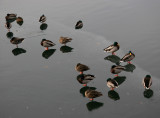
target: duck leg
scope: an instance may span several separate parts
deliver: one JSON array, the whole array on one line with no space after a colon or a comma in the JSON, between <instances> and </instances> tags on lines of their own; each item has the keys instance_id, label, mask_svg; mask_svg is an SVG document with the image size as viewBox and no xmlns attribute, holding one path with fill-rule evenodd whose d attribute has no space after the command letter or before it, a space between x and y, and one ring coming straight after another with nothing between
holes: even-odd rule
<instances>
[{"instance_id":1,"label":"duck leg","mask_svg":"<svg viewBox=\"0 0 160 118\"><path fill-rule=\"evenodd\" d=\"M129 60L128 63L128 64L132 64Z\"/></svg>"},{"instance_id":2,"label":"duck leg","mask_svg":"<svg viewBox=\"0 0 160 118\"><path fill-rule=\"evenodd\" d=\"M88 86L86 85L88 84L83 84L84 87Z\"/></svg>"},{"instance_id":3,"label":"duck leg","mask_svg":"<svg viewBox=\"0 0 160 118\"><path fill-rule=\"evenodd\" d=\"M112 54L112 55L116 55L113 51Z\"/></svg>"},{"instance_id":4,"label":"duck leg","mask_svg":"<svg viewBox=\"0 0 160 118\"><path fill-rule=\"evenodd\" d=\"M80 74L84 74L83 73L81 70Z\"/></svg>"},{"instance_id":5,"label":"duck leg","mask_svg":"<svg viewBox=\"0 0 160 118\"><path fill-rule=\"evenodd\" d=\"M48 50L48 47L46 47L45 50Z\"/></svg>"},{"instance_id":6,"label":"duck leg","mask_svg":"<svg viewBox=\"0 0 160 118\"><path fill-rule=\"evenodd\" d=\"M90 98L90 101L93 101L93 98Z\"/></svg>"},{"instance_id":7,"label":"duck leg","mask_svg":"<svg viewBox=\"0 0 160 118\"><path fill-rule=\"evenodd\" d=\"M116 74L115 77L118 77L118 74Z\"/></svg>"}]
</instances>

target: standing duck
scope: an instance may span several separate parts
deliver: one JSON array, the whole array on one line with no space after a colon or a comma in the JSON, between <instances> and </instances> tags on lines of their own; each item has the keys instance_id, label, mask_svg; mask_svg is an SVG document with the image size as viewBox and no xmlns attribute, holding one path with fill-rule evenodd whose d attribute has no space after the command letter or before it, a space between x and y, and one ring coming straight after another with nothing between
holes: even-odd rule
<instances>
[{"instance_id":1,"label":"standing duck","mask_svg":"<svg viewBox=\"0 0 160 118\"><path fill-rule=\"evenodd\" d=\"M76 29L81 29L83 26L83 22L80 20L76 23L75 28Z\"/></svg>"},{"instance_id":2,"label":"standing duck","mask_svg":"<svg viewBox=\"0 0 160 118\"><path fill-rule=\"evenodd\" d=\"M75 70L79 71L81 75L82 73L83 75L83 71L86 71L90 69L89 67L83 64L79 63L78 63L75 68Z\"/></svg>"},{"instance_id":3,"label":"standing duck","mask_svg":"<svg viewBox=\"0 0 160 118\"><path fill-rule=\"evenodd\" d=\"M118 49L119 50L120 47L118 43L116 42L113 43L113 44L104 49L104 52L112 53L112 55L115 55L114 51L115 53Z\"/></svg>"},{"instance_id":4,"label":"standing duck","mask_svg":"<svg viewBox=\"0 0 160 118\"><path fill-rule=\"evenodd\" d=\"M5 16L6 20L9 20L16 19L17 15L18 14L12 14L14 13L10 14L7 14L6 18Z\"/></svg>"},{"instance_id":5,"label":"standing duck","mask_svg":"<svg viewBox=\"0 0 160 118\"><path fill-rule=\"evenodd\" d=\"M66 45L66 43L71 42L72 38L64 37L60 37L59 42L62 44Z\"/></svg>"},{"instance_id":6,"label":"standing duck","mask_svg":"<svg viewBox=\"0 0 160 118\"><path fill-rule=\"evenodd\" d=\"M152 79L150 75L145 75L147 76L143 79L142 83L144 87L144 88L149 89L150 89L150 88L152 84Z\"/></svg>"},{"instance_id":7,"label":"standing duck","mask_svg":"<svg viewBox=\"0 0 160 118\"><path fill-rule=\"evenodd\" d=\"M132 63L130 61L134 59L135 58L135 54L133 54L130 50L129 53L128 53L119 61L122 62L128 62L130 64Z\"/></svg>"},{"instance_id":8,"label":"standing duck","mask_svg":"<svg viewBox=\"0 0 160 118\"><path fill-rule=\"evenodd\" d=\"M21 42L25 39L23 38L14 37L9 41L13 44L17 44L16 45L18 49L18 44L23 43Z\"/></svg>"},{"instance_id":9,"label":"standing duck","mask_svg":"<svg viewBox=\"0 0 160 118\"><path fill-rule=\"evenodd\" d=\"M88 83L94 79L96 77L94 75L88 74L79 74L81 75L77 76L77 81L78 79L79 83L83 84L83 86L87 86L87 82Z\"/></svg>"},{"instance_id":10,"label":"standing duck","mask_svg":"<svg viewBox=\"0 0 160 118\"><path fill-rule=\"evenodd\" d=\"M113 65L111 68L110 72L114 74L117 74L117 75L114 76L118 76L118 73L119 73L124 70L125 70L125 67L120 65L116 66L117 65Z\"/></svg>"},{"instance_id":11,"label":"standing duck","mask_svg":"<svg viewBox=\"0 0 160 118\"><path fill-rule=\"evenodd\" d=\"M42 39L41 44L42 46L46 48L47 51L49 49L47 48L54 46L55 45L52 41L44 39Z\"/></svg>"},{"instance_id":12,"label":"standing duck","mask_svg":"<svg viewBox=\"0 0 160 118\"><path fill-rule=\"evenodd\" d=\"M113 89L118 87L118 82L116 80L109 78L107 80L107 85L111 90L115 90Z\"/></svg>"},{"instance_id":13,"label":"standing duck","mask_svg":"<svg viewBox=\"0 0 160 118\"><path fill-rule=\"evenodd\" d=\"M10 33L10 29L12 26L10 22L6 22L5 26L8 30Z\"/></svg>"},{"instance_id":14,"label":"standing duck","mask_svg":"<svg viewBox=\"0 0 160 118\"><path fill-rule=\"evenodd\" d=\"M39 22L44 23L46 20L46 16L44 15L42 15L39 20Z\"/></svg>"},{"instance_id":15,"label":"standing duck","mask_svg":"<svg viewBox=\"0 0 160 118\"><path fill-rule=\"evenodd\" d=\"M89 89L85 91L85 95L88 99L89 97L92 102L94 97L95 98L102 96L102 93L94 90Z\"/></svg>"}]
</instances>

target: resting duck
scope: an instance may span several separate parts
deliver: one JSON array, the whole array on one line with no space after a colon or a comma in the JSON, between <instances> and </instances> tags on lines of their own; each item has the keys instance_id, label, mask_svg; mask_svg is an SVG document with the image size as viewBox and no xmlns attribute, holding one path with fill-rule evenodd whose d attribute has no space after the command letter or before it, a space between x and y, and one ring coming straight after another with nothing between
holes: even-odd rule
<instances>
[{"instance_id":1,"label":"resting duck","mask_svg":"<svg viewBox=\"0 0 160 118\"><path fill-rule=\"evenodd\" d=\"M83 71L86 71L90 69L89 67L83 64L79 63L78 63L75 68L75 70L79 71L81 75L82 73L83 75Z\"/></svg>"},{"instance_id":2,"label":"resting duck","mask_svg":"<svg viewBox=\"0 0 160 118\"><path fill-rule=\"evenodd\" d=\"M144 88L149 89L150 89L150 88L152 84L152 79L150 75L145 75L147 76L143 79L142 83L144 87Z\"/></svg>"},{"instance_id":3,"label":"resting duck","mask_svg":"<svg viewBox=\"0 0 160 118\"><path fill-rule=\"evenodd\" d=\"M72 38L64 37L60 37L59 42L62 44L66 45L66 43L71 42Z\"/></svg>"},{"instance_id":4,"label":"resting duck","mask_svg":"<svg viewBox=\"0 0 160 118\"><path fill-rule=\"evenodd\" d=\"M116 80L109 78L107 80L107 85L111 90L115 90L113 89L118 87L118 82Z\"/></svg>"},{"instance_id":5,"label":"resting duck","mask_svg":"<svg viewBox=\"0 0 160 118\"><path fill-rule=\"evenodd\" d=\"M114 51L115 53L118 49L119 50L120 47L118 43L116 42L113 43L113 44L104 49L104 52L112 53L112 55L115 55Z\"/></svg>"},{"instance_id":6,"label":"resting duck","mask_svg":"<svg viewBox=\"0 0 160 118\"><path fill-rule=\"evenodd\" d=\"M75 28L76 29L81 29L83 26L83 22L80 20L76 23Z\"/></svg>"},{"instance_id":7,"label":"resting duck","mask_svg":"<svg viewBox=\"0 0 160 118\"><path fill-rule=\"evenodd\" d=\"M14 37L9 41L13 44L17 44L16 45L18 49L18 44L23 43L21 42L25 39L23 38Z\"/></svg>"},{"instance_id":8,"label":"resting duck","mask_svg":"<svg viewBox=\"0 0 160 118\"><path fill-rule=\"evenodd\" d=\"M39 20L39 22L44 23L46 20L46 16L42 15Z\"/></svg>"},{"instance_id":9,"label":"resting duck","mask_svg":"<svg viewBox=\"0 0 160 118\"><path fill-rule=\"evenodd\" d=\"M6 18L5 16L6 20L11 20L16 18L17 16L17 14L7 14Z\"/></svg>"},{"instance_id":10,"label":"resting duck","mask_svg":"<svg viewBox=\"0 0 160 118\"><path fill-rule=\"evenodd\" d=\"M110 72L114 74L117 74L117 75L114 76L118 76L118 73L119 73L124 70L125 70L125 67L120 65L115 66L117 65L113 65L111 68Z\"/></svg>"},{"instance_id":11,"label":"resting duck","mask_svg":"<svg viewBox=\"0 0 160 118\"><path fill-rule=\"evenodd\" d=\"M96 77L94 75L88 74L80 74L77 78L78 81L82 84L84 85L82 86L87 86L87 82L88 83L94 79Z\"/></svg>"},{"instance_id":12,"label":"resting duck","mask_svg":"<svg viewBox=\"0 0 160 118\"><path fill-rule=\"evenodd\" d=\"M88 99L89 97L92 102L94 97L95 98L102 96L102 93L94 90L89 89L85 91L85 95Z\"/></svg>"},{"instance_id":13,"label":"resting duck","mask_svg":"<svg viewBox=\"0 0 160 118\"><path fill-rule=\"evenodd\" d=\"M52 41L44 39L42 39L41 44L43 47L47 47L44 49L48 50L48 48L54 46L55 45Z\"/></svg>"},{"instance_id":14,"label":"resting duck","mask_svg":"<svg viewBox=\"0 0 160 118\"><path fill-rule=\"evenodd\" d=\"M130 50L129 53L128 53L119 61L122 62L128 62L130 64L132 63L130 61L134 59L135 58L135 54L133 54Z\"/></svg>"},{"instance_id":15,"label":"resting duck","mask_svg":"<svg viewBox=\"0 0 160 118\"><path fill-rule=\"evenodd\" d=\"M5 26L8 30L10 33L10 29L12 26L10 22L6 22Z\"/></svg>"}]
</instances>

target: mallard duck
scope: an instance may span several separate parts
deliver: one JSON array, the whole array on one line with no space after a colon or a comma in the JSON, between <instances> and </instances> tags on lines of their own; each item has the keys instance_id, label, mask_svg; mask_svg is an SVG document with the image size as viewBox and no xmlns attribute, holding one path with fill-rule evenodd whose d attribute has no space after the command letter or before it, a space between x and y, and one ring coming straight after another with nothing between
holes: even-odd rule
<instances>
[{"instance_id":1,"label":"mallard duck","mask_svg":"<svg viewBox=\"0 0 160 118\"><path fill-rule=\"evenodd\" d=\"M23 38L14 37L9 41L13 44L17 44L16 45L18 49L18 44L23 43L21 42L25 39Z\"/></svg>"},{"instance_id":2,"label":"mallard duck","mask_svg":"<svg viewBox=\"0 0 160 118\"><path fill-rule=\"evenodd\" d=\"M95 98L102 96L102 93L94 90L89 89L85 91L85 95L88 99L89 97L92 102L94 97Z\"/></svg>"},{"instance_id":3,"label":"mallard duck","mask_svg":"<svg viewBox=\"0 0 160 118\"><path fill-rule=\"evenodd\" d=\"M113 44L104 49L104 52L112 53L112 55L115 55L114 51L115 53L118 49L119 51L120 45L116 42L114 42Z\"/></svg>"},{"instance_id":4,"label":"mallard duck","mask_svg":"<svg viewBox=\"0 0 160 118\"><path fill-rule=\"evenodd\" d=\"M66 43L71 42L72 38L64 37L60 37L59 42L62 44L66 45Z\"/></svg>"},{"instance_id":5,"label":"mallard duck","mask_svg":"<svg viewBox=\"0 0 160 118\"><path fill-rule=\"evenodd\" d=\"M83 26L83 22L80 20L76 23L75 28L76 29L81 29Z\"/></svg>"},{"instance_id":6,"label":"mallard duck","mask_svg":"<svg viewBox=\"0 0 160 118\"><path fill-rule=\"evenodd\" d=\"M133 54L130 50L129 53L128 53L119 61L122 62L128 62L130 64L132 63L130 61L134 59L135 58L135 54Z\"/></svg>"},{"instance_id":7,"label":"mallard duck","mask_svg":"<svg viewBox=\"0 0 160 118\"><path fill-rule=\"evenodd\" d=\"M82 86L87 86L87 82L88 83L95 78L95 76L90 74L80 74L77 78L77 79L79 82L80 83L84 85Z\"/></svg>"},{"instance_id":8,"label":"mallard duck","mask_svg":"<svg viewBox=\"0 0 160 118\"><path fill-rule=\"evenodd\" d=\"M110 72L114 74L117 74L117 75L114 76L118 76L118 73L119 73L124 70L125 70L125 67L120 65L115 66L117 65L113 65L111 68Z\"/></svg>"},{"instance_id":9,"label":"mallard duck","mask_svg":"<svg viewBox=\"0 0 160 118\"><path fill-rule=\"evenodd\" d=\"M152 79L150 75L145 75L147 76L143 79L142 83L144 87L144 88L149 89L150 89L150 88L152 84Z\"/></svg>"},{"instance_id":10,"label":"mallard duck","mask_svg":"<svg viewBox=\"0 0 160 118\"><path fill-rule=\"evenodd\" d=\"M47 51L49 46L50 47L51 47L55 45L52 41L44 39L42 39L41 44L44 48L45 46Z\"/></svg>"},{"instance_id":11,"label":"mallard duck","mask_svg":"<svg viewBox=\"0 0 160 118\"><path fill-rule=\"evenodd\" d=\"M6 22L5 26L8 30L10 33L10 29L12 26L10 22Z\"/></svg>"},{"instance_id":12,"label":"mallard duck","mask_svg":"<svg viewBox=\"0 0 160 118\"><path fill-rule=\"evenodd\" d=\"M44 15L42 15L39 20L39 22L44 23L46 20L46 16Z\"/></svg>"},{"instance_id":13,"label":"mallard duck","mask_svg":"<svg viewBox=\"0 0 160 118\"><path fill-rule=\"evenodd\" d=\"M83 75L83 71L86 71L90 69L89 67L83 64L79 63L78 63L75 68L75 70L79 71L81 75L82 73Z\"/></svg>"},{"instance_id":14,"label":"mallard duck","mask_svg":"<svg viewBox=\"0 0 160 118\"><path fill-rule=\"evenodd\" d=\"M12 14L14 13L10 14L7 14L6 18L5 16L6 20L11 20L16 18L17 16L17 14Z\"/></svg>"},{"instance_id":15,"label":"mallard duck","mask_svg":"<svg viewBox=\"0 0 160 118\"><path fill-rule=\"evenodd\" d=\"M113 89L118 87L118 82L116 80L109 78L107 80L107 85L111 90L115 90Z\"/></svg>"}]
</instances>

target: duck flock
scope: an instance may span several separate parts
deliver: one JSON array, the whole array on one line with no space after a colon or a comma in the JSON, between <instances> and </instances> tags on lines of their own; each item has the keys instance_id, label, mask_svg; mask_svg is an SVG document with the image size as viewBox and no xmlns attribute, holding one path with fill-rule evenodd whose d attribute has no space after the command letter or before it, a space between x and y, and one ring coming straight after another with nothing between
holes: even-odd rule
<instances>
[{"instance_id":1,"label":"duck flock","mask_svg":"<svg viewBox=\"0 0 160 118\"><path fill-rule=\"evenodd\" d=\"M6 18L6 22L5 26L8 30L8 34L7 36L11 38L10 42L13 44L15 44L18 49L18 45L23 42L25 38L15 37L13 37L13 34L10 30L12 26L11 23L15 21L15 19L18 25L19 23L20 27L23 23L23 18L21 17L17 17L17 14L14 14L10 13L12 14L7 14L5 18ZM80 72L80 74L77 78L80 84L83 84L83 86L87 86L87 84L95 78L95 76L90 74L84 74L83 72L88 70L90 69L87 65L79 63L75 66L75 70L79 72ZM118 74L126 69L126 68L127 67L119 65L123 62L128 62L126 63L131 64L131 59L132 61L135 57L135 54L131 51L128 52L128 53L124 55L124 57L120 59L117 65L113 65L109 71L117 77L118 77ZM85 92L85 96L91 100L92 102L94 98L96 98L102 96L102 93L92 89L88 88ZM113 55L117 55L114 53L120 49L120 44L119 46L118 42L114 42L113 44L104 49L104 52L110 53ZM151 75L147 75L143 78L142 83L145 89L150 89L150 88L152 84L152 80ZM117 89L119 85L116 79L108 78L106 83L108 87L112 90L114 90L116 87ZM56 44L49 40L43 39L42 40L40 44L41 44L41 46L45 47L45 50L48 50L48 48L53 46L56 45ZM41 30L45 30L47 28L47 24L45 22L47 19L45 15L42 15L41 17L40 15L39 22L43 24L40 27ZM72 38L66 37L60 37L59 42L65 46L66 46L67 43L72 41ZM76 23L75 28L76 29L81 29L83 26L83 22L80 20Z\"/></svg>"}]
</instances>

